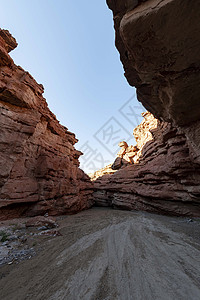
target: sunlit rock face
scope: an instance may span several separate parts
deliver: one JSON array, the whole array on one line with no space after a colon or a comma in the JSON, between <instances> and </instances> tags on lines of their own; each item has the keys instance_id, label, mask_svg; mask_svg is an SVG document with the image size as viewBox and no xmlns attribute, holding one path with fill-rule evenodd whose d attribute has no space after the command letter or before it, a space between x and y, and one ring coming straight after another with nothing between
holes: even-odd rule
<instances>
[{"instance_id":1,"label":"sunlit rock face","mask_svg":"<svg viewBox=\"0 0 200 300\"><path fill-rule=\"evenodd\" d=\"M20 67L15 65L8 52L14 49L17 45L15 40L8 31L0 30L0 154L0 218L2 219L24 215L33 215L48 213L52 215L67 213L75 213L92 205L91 194L91 184L89 178L79 167L78 157L82 154L73 147L77 140L74 134L68 131L66 127L60 125L54 114L48 108L47 103L42 95L44 91L43 86L37 83L29 73L25 71Z\"/></svg>"},{"instance_id":2,"label":"sunlit rock face","mask_svg":"<svg viewBox=\"0 0 200 300\"><path fill-rule=\"evenodd\" d=\"M124 209L137 210L142 210L164 214L192 216L200 216L200 167L190 154L189 146L185 135L183 132L169 123L160 121L156 119L149 113L145 113L143 122L133 130L137 143L138 152L135 157L135 162L117 171L113 174L109 173L107 169L100 172L96 175L94 183L94 198L97 206L110 206Z\"/></svg>"}]
</instances>

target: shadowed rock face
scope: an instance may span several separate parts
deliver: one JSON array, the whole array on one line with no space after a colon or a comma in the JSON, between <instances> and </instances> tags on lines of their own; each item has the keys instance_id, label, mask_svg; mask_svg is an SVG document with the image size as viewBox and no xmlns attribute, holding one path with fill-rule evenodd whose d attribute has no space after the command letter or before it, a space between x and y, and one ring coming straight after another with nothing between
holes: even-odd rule
<instances>
[{"instance_id":1,"label":"shadowed rock face","mask_svg":"<svg viewBox=\"0 0 200 300\"><path fill-rule=\"evenodd\" d=\"M116 45L120 53L120 57L124 67L126 77L130 85L135 86L137 90L138 99L154 116L163 120L172 122L177 125L187 125L200 119L199 99L200 89L200 41L199 37L200 27L200 2L187 0L183 1L179 0L155 0L141 1L129 0L125 1L119 0L114 1L107 0L109 7L113 10L116 35Z\"/></svg>"},{"instance_id":2,"label":"shadowed rock face","mask_svg":"<svg viewBox=\"0 0 200 300\"><path fill-rule=\"evenodd\" d=\"M191 6L191 1L169 0L149 0L145 1L125 0L107 0L108 5L113 12L116 37L116 46L119 51L121 60L124 66L125 74L129 84L136 87L139 101L159 120L151 121L156 125L154 129L149 131L148 125L150 120L148 114L146 120L133 131L139 147L139 159L135 165L129 166L116 172L112 175L107 175L100 177L94 182L96 190L94 194L97 205L109 205L129 209L144 210L162 213L181 215L200 216L200 120L200 108L199 104L200 84L200 42L199 38L200 26L200 1L195 1ZM151 133L152 139L148 140Z\"/></svg>"},{"instance_id":3,"label":"shadowed rock face","mask_svg":"<svg viewBox=\"0 0 200 300\"><path fill-rule=\"evenodd\" d=\"M29 73L24 71L21 67L15 65L8 53L17 46L15 39L10 35L8 31L0 30L0 150L1 154L0 159L0 218L16 217L22 215L35 215L47 212L53 215L65 213L74 213L91 206L91 184L88 177L83 171L78 168L79 164L78 159L81 153L75 149L73 145L77 142L74 134L69 132L67 128L59 124L55 116L48 108L46 101L42 95L44 91L43 86L37 83Z\"/></svg>"}]
</instances>

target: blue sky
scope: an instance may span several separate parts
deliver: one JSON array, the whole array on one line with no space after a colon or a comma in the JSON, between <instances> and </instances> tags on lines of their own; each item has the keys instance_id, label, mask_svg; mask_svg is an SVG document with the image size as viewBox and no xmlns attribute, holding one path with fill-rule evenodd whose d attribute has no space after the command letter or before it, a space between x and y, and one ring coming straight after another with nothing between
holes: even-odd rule
<instances>
[{"instance_id":1,"label":"blue sky","mask_svg":"<svg viewBox=\"0 0 200 300\"><path fill-rule=\"evenodd\" d=\"M77 1L65 0L37 0L31 1L21 0L2 1L0 13L1 27L9 30L16 39L19 45L11 54L15 62L29 72L38 82L43 84L45 88L44 96L50 108L57 117L59 121L75 134L79 141L76 147L86 153L81 159L81 166L88 173L100 168L105 164L112 162L118 149L117 144L121 139L127 139L131 145L135 143L132 133L133 128L143 119L133 115L139 114L144 110L136 100L135 89L129 86L123 74L123 69L114 42L114 34L112 14L106 5L106 1L82 0Z\"/></svg>"}]
</instances>

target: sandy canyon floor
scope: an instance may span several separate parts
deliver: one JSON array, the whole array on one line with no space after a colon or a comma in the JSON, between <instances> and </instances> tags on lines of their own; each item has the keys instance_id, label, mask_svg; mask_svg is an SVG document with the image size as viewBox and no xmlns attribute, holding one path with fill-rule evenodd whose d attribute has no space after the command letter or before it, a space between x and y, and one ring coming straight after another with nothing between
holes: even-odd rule
<instances>
[{"instance_id":1,"label":"sandy canyon floor","mask_svg":"<svg viewBox=\"0 0 200 300\"><path fill-rule=\"evenodd\" d=\"M80 299L89 300L200 300L200 219L195 219L168 217L139 212L130 212L99 208L94 208L72 216L66 216L57 218L60 236L42 236L27 231L25 244L31 241L32 245L25 245L30 253L21 260L4 261L2 256L2 263L0 267L0 300L23 300L27 299L36 300L76 300ZM5 222L0 224L5 227Z\"/></svg>"}]
</instances>

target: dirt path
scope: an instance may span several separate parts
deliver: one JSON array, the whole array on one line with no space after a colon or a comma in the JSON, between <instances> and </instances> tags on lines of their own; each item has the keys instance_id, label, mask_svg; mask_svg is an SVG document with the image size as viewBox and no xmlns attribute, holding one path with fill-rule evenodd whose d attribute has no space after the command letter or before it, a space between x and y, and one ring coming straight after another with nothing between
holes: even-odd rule
<instances>
[{"instance_id":1,"label":"dirt path","mask_svg":"<svg viewBox=\"0 0 200 300\"><path fill-rule=\"evenodd\" d=\"M190 222L186 219L165 217L144 213L137 213L104 209L93 209L74 216L68 216L59 221L61 229L62 236L53 238L44 242L43 249L34 257L17 265L5 266L0 268L2 278L0 282L0 300L23 300L27 299L36 300L76 300L80 299L87 300L179 300L200 300L200 244L199 233L200 225L198 221Z\"/></svg>"}]
</instances>

